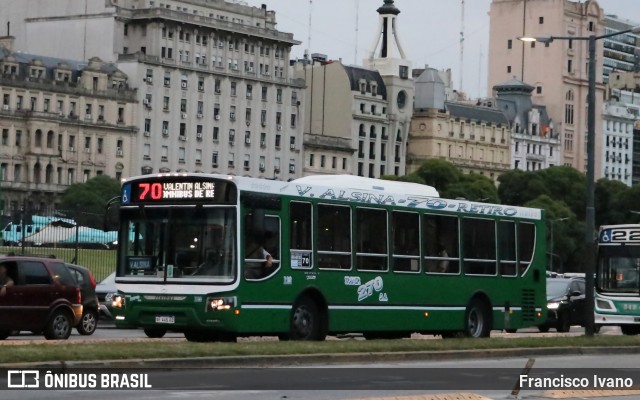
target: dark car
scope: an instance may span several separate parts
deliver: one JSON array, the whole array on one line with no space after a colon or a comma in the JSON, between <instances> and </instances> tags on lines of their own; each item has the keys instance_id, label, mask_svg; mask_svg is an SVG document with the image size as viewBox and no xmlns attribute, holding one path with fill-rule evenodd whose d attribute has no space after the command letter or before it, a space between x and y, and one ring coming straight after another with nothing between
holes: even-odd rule
<instances>
[{"instance_id":1,"label":"dark car","mask_svg":"<svg viewBox=\"0 0 640 400\"><path fill-rule=\"evenodd\" d=\"M108 276L98 283L95 290L99 300L100 304L99 308L100 312L100 315L110 319L114 319L111 312L112 308L112 300L114 295L117 291L115 280L115 272Z\"/></svg>"},{"instance_id":2,"label":"dark car","mask_svg":"<svg viewBox=\"0 0 640 400\"><path fill-rule=\"evenodd\" d=\"M43 332L46 339L66 339L70 336L72 328L80 322L83 309L81 291L70 271L62 260L51 258L43 258L28 256L6 256L0 258L0 265L6 268L7 274L13 281L15 285L4 287L4 295L0 295L0 340L4 340L14 332L22 330L26 331Z\"/></svg>"},{"instance_id":3,"label":"dark car","mask_svg":"<svg viewBox=\"0 0 640 400\"><path fill-rule=\"evenodd\" d=\"M569 332L571 325L579 325L583 326L586 324L585 315L585 279L580 277L568 278L547 278L547 303L548 317L546 322L538 327L541 332L547 332L550 328L554 328L559 332Z\"/></svg>"},{"instance_id":4,"label":"dark car","mask_svg":"<svg viewBox=\"0 0 640 400\"><path fill-rule=\"evenodd\" d=\"M82 316L80 321L76 328L81 335L92 335L97 328L99 315L99 301L95 291L96 283L92 274L88 269L77 265L70 264L66 264L79 286L81 290L83 310Z\"/></svg>"}]
</instances>

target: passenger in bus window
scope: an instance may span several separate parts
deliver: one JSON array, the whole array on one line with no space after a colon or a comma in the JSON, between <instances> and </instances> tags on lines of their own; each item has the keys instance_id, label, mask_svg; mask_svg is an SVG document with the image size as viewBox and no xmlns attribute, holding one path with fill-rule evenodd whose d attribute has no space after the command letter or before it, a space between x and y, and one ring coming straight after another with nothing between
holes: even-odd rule
<instances>
[{"instance_id":1,"label":"passenger in bus window","mask_svg":"<svg viewBox=\"0 0 640 400\"><path fill-rule=\"evenodd\" d=\"M438 272L442 273L446 273L448 269L449 265L449 260L440 260L438 264ZM442 243L439 243L438 257L444 258L448 258L449 257L447 252L446 249Z\"/></svg>"}]
</instances>

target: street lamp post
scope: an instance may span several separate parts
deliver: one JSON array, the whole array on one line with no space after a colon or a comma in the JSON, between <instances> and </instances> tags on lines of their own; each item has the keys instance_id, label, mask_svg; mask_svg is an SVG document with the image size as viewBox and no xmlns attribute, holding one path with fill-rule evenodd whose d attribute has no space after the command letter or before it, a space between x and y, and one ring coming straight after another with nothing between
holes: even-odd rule
<instances>
[{"instance_id":1,"label":"street lamp post","mask_svg":"<svg viewBox=\"0 0 640 400\"><path fill-rule=\"evenodd\" d=\"M588 81L587 136L587 182L585 224L585 240L588 255L585 267L585 310L586 316L585 334L592 337L595 333L594 312L594 296L596 263L595 259L596 247L594 238L595 230L595 209L594 205L595 193L595 121L596 109L595 105L596 81L596 42L599 40L627 33L640 33L640 26L635 28L598 36L592 35L584 37L562 36L520 37L520 41L550 43L556 40L579 40L588 42Z\"/></svg>"},{"instance_id":2,"label":"street lamp post","mask_svg":"<svg viewBox=\"0 0 640 400\"><path fill-rule=\"evenodd\" d=\"M553 250L554 252L554 226L555 222L558 222L563 221L568 219L566 216L565 218L561 218L553 220L550 221L550 257L550 263L549 268L551 272L554 272L553 265L554 255Z\"/></svg>"}]
</instances>

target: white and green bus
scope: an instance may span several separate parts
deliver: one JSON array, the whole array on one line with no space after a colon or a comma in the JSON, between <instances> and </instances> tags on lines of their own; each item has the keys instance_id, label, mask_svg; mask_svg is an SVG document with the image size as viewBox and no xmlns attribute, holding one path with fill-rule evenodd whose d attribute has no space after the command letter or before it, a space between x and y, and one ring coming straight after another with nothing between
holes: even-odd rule
<instances>
[{"instance_id":1,"label":"white and green bus","mask_svg":"<svg viewBox=\"0 0 640 400\"><path fill-rule=\"evenodd\" d=\"M611 225L602 227L599 234L595 296L595 325L600 326L609 325L620 326L624 334L635 335L640 333L640 225Z\"/></svg>"},{"instance_id":2,"label":"white and green bus","mask_svg":"<svg viewBox=\"0 0 640 400\"><path fill-rule=\"evenodd\" d=\"M167 330L183 332L190 341L233 340L239 336L266 335L295 340L323 340L328 334L363 333L366 338L404 338L415 332L449 336L463 334L473 337L488 337L491 330L513 331L546 321L545 271L546 235L542 210L439 198L437 190L429 186L348 176L311 176L287 182L231 176L196 174L161 174L134 178L123 183L119 215L121 224L117 263L118 295L113 299L117 327L142 327L149 336L161 337Z\"/></svg>"}]
</instances>

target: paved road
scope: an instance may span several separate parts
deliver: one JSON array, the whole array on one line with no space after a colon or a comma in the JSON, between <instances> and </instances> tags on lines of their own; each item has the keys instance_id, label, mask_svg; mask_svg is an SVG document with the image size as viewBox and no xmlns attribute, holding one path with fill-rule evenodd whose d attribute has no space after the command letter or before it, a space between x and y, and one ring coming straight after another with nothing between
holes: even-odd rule
<instances>
[{"instance_id":1,"label":"paved road","mask_svg":"<svg viewBox=\"0 0 640 400\"><path fill-rule=\"evenodd\" d=\"M507 399L527 358L385 363L382 359L377 364L351 364L338 367L318 364L306 369L268 369L259 371L242 369L180 370L168 372L157 372L155 376L170 386L164 391L101 391L83 392L45 391L10 391L0 392L0 397L7 400L40 399L55 400L73 397L111 400L115 395L120 400L172 399L197 398L223 400L259 400L263 399L284 400L340 400L410 396L414 399L435 399L427 396L438 393L450 395L439 399ZM607 369L632 369L638 366L637 355L615 357L585 356L537 357L533 371L555 377L561 374L571 375L576 366L593 368L586 373L604 374ZM593 398L629 400L639 396L605 396L605 392L585 394L584 392L566 391L561 393L536 390L521 392L521 399L564 398ZM495 387L484 390L471 390L467 387L464 392L475 393L476 397L463 397L455 392L430 389L424 385L439 381L450 382L445 379L454 380L450 388L462 387L466 382L481 382L478 387L488 382ZM264 388L228 391L238 382L242 382L242 388L257 385ZM327 388L350 387L354 390L317 390L322 385ZM389 389L394 385L402 387L423 388L409 391ZM508 371L510 375L504 380L495 371ZM299 389L304 384L310 385L308 390ZM281 390L287 387L296 387L297 390ZM640 373L636 370L635 374L640 384ZM369 388L380 388L375 391L365 390Z\"/></svg>"},{"instance_id":2,"label":"paved road","mask_svg":"<svg viewBox=\"0 0 640 400\"><path fill-rule=\"evenodd\" d=\"M127 339L136 339L134 340L146 339L146 336L142 330L138 329L116 329L112 322L108 321L100 321L99 327L93 336L85 336L79 335L75 329L69 339L73 341L95 341ZM521 337L543 337L566 336L576 336L584 334L584 329L578 326L574 326L569 333L560 333L555 332L541 333L536 329L525 329L512 334L496 331L492 332L492 337L518 338ZM46 342L41 335L35 335L29 332L21 332L20 336L13 336L5 341L0 341L0 344L18 344L22 342L28 342L39 341ZM600 334L605 335L621 335L619 327L602 327ZM176 340L184 339L184 335L180 333L175 333L169 332L164 338ZM417 339L439 339L439 336L433 336L413 335ZM262 340L278 340L274 337L272 338L262 338ZM254 338L250 338L245 340L257 340Z\"/></svg>"}]
</instances>

